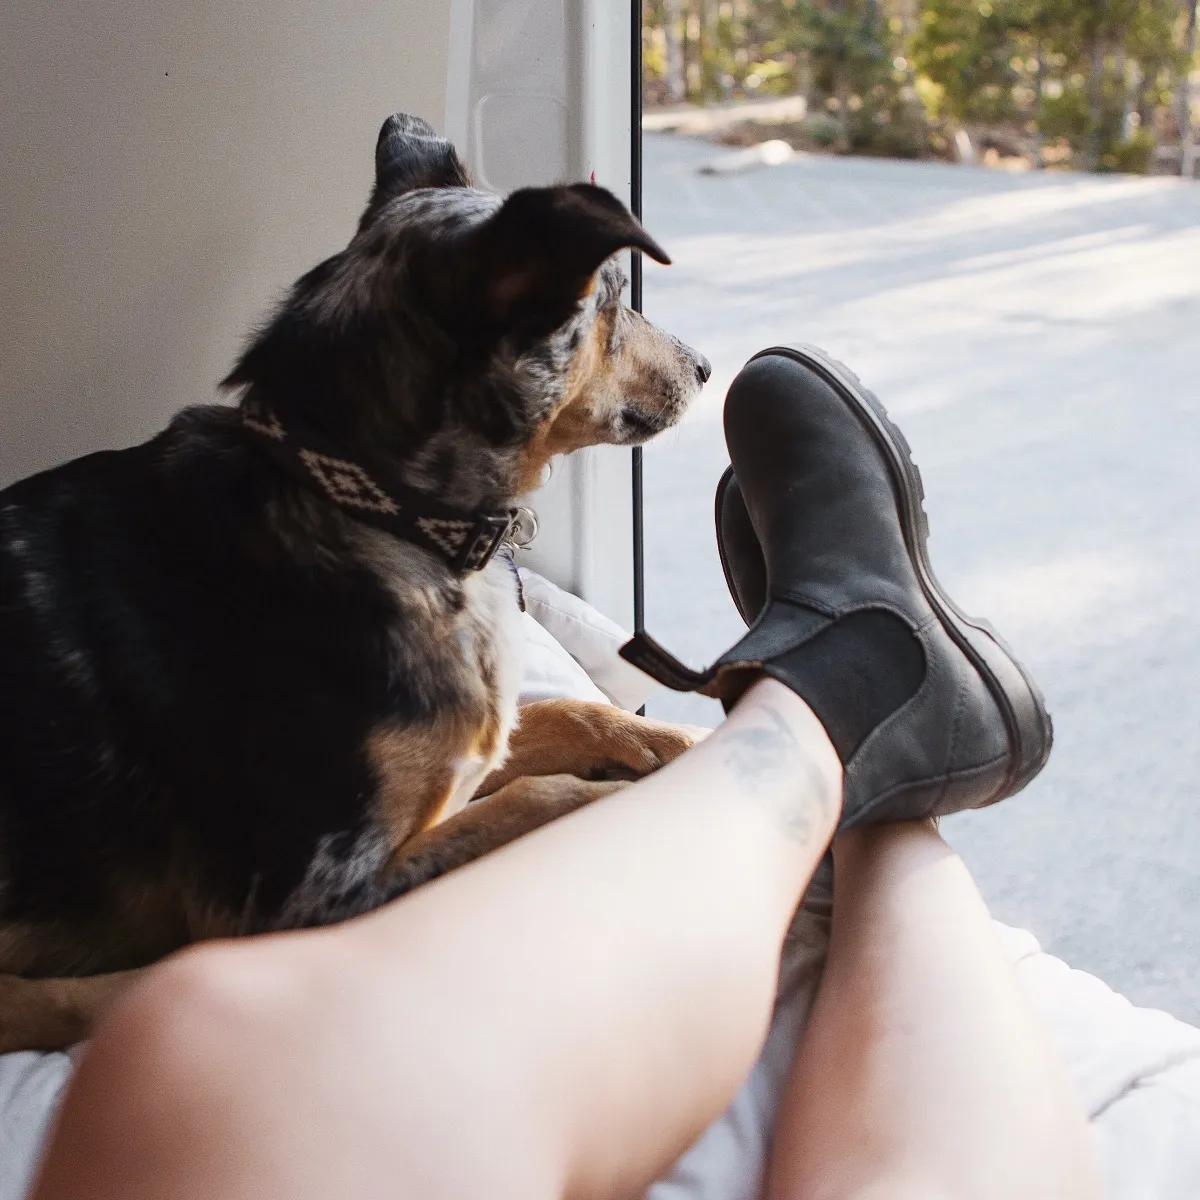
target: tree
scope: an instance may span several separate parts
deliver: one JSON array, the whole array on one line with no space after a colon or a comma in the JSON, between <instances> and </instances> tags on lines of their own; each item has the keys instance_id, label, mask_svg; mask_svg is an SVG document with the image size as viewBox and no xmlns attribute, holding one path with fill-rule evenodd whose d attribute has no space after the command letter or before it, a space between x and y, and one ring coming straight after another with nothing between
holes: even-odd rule
<instances>
[{"instance_id":1,"label":"tree","mask_svg":"<svg viewBox=\"0 0 1200 1200\"><path fill-rule=\"evenodd\" d=\"M870 91L875 80L891 59L877 0L798 0L795 4L784 11L785 41L793 50L805 52L812 74L812 86L834 100L838 131L835 148L844 151L850 149L852 101Z\"/></svg>"},{"instance_id":2,"label":"tree","mask_svg":"<svg viewBox=\"0 0 1200 1200\"><path fill-rule=\"evenodd\" d=\"M1066 60L1059 47L1064 39L1064 33L1075 25L1074 0L1020 0L1013 9L1015 39L1025 50L1026 73L1029 74L1028 61L1033 60L1032 96L1028 124L1033 139L1035 166L1044 167L1044 145L1045 103L1050 59Z\"/></svg>"},{"instance_id":3,"label":"tree","mask_svg":"<svg viewBox=\"0 0 1200 1200\"><path fill-rule=\"evenodd\" d=\"M681 0L665 0L663 20L666 46L666 62L665 66L667 97L673 103L682 102L686 97L686 83L683 52L683 10Z\"/></svg>"},{"instance_id":4,"label":"tree","mask_svg":"<svg viewBox=\"0 0 1200 1200\"><path fill-rule=\"evenodd\" d=\"M1088 54L1088 80L1089 124L1084 164L1090 171L1100 168L1106 144L1119 140L1124 131L1113 129L1121 120L1111 99L1115 91L1120 95L1120 113L1124 112L1124 91L1127 85L1123 70L1119 81L1113 79L1110 65L1113 58L1119 58L1124 68L1126 60L1124 49L1130 31L1145 0L1094 0L1089 4L1080 5L1079 20ZM1146 7L1154 7L1152 0Z\"/></svg>"},{"instance_id":5,"label":"tree","mask_svg":"<svg viewBox=\"0 0 1200 1200\"><path fill-rule=\"evenodd\" d=\"M1190 0L1184 44L1184 61L1179 91L1179 122L1181 145L1181 174L1188 179L1195 179L1196 148L1192 132L1190 76L1195 64L1197 45L1197 0Z\"/></svg>"},{"instance_id":6,"label":"tree","mask_svg":"<svg viewBox=\"0 0 1200 1200\"><path fill-rule=\"evenodd\" d=\"M1004 0L968 4L959 0L926 0L910 50L916 68L937 89L930 94L934 113L961 126L976 123L995 123L1011 116L1014 74L1009 62L1013 55L1011 5Z\"/></svg>"}]
</instances>

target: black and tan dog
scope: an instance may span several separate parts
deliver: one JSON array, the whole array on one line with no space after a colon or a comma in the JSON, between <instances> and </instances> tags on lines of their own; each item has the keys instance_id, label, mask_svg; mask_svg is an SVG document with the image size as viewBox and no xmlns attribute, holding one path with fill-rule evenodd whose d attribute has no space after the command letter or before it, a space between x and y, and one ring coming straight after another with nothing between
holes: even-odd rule
<instances>
[{"instance_id":1,"label":"black and tan dog","mask_svg":"<svg viewBox=\"0 0 1200 1200\"><path fill-rule=\"evenodd\" d=\"M550 456L594 443L637 444L675 422L709 374L706 361L623 306L616 251L632 246L665 263L665 254L609 192L585 185L518 191L505 200L472 188L454 149L421 121L399 115L386 121L377 146L375 188L350 246L300 279L225 382L239 404L188 409L147 444L79 459L0 492L0 1049L58 1046L79 1038L135 969L195 940L323 924L364 912L575 807L676 756L692 742L689 732L596 705L550 702L515 713L520 667L511 566L493 558L515 499L532 487Z\"/></svg>"}]
</instances>

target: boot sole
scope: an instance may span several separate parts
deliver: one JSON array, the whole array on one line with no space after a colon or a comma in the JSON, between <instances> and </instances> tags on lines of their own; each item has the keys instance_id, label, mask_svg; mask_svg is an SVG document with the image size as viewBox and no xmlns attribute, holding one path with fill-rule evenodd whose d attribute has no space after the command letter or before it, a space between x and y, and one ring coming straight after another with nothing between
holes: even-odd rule
<instances>
[{"instance_id":1,"label":"boot sole","mask_svg":"<svg viewBox=\"0 0 1200 1200\"><path fill-rule=\"evenodd\" d=\"M773 347L759 352L750 360L780 354L819 374L848 404L879 446L890 469L906 546L924 594L948 634L984 679L1005 722L1013 765L1000 789L984 805L997 802L1020 791L1043 769L1053 746L1053 724L1041 692L1034 679L990 622L965 615L944 591L934 575L928 553L929 524L924 507L925 493L922 478L904 434L890 419L883 404L852 371L814 346L802 345ZM1023 683L1027 696L1015 698L991 665L998 655L1012 665ZM733 477L731 469L718 487L717 510L719 514L726 490ZM722 547L721 562L729 583L729 573Z\"/></svg>"}]
</instances>

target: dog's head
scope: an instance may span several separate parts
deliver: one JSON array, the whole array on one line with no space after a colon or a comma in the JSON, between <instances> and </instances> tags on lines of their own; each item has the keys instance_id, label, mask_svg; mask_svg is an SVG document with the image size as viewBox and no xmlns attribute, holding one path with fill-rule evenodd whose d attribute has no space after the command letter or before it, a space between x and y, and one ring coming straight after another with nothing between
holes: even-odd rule
<instances>
[{"instance_id":1,"label":"dog's head","mask_svg":"<svg viewBox=\"0 0 1200 1200\"><path fill-rule=\"evenodd\" d=\"M453 147L423 121L399 114L386 120L378 138L373 192L350 246L300 279L271 321L254 339L225 384L254 392L282 414L298 413L351 450L387 459L414 484L458 503L505 502L534 485L550 456L596 443L638 444L676 422L709 376L707 360L621 304L624 277L616 253L630 246L665 264L667 255L611 193L592 184L525 189L503 198L475 189Z\"/></svg>"}]
</instances>

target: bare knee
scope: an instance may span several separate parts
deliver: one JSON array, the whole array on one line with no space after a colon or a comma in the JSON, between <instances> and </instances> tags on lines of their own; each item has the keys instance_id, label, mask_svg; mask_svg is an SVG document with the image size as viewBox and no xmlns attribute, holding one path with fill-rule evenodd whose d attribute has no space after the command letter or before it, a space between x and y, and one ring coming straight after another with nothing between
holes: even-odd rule
<instances>
[{"instance_id":1,"label":"bare knee","mask_svg":"<svg viewBox=\"0 0 1200 1200\"><path fill-rule=\"evenodd\" d=\"M248 956L241 948L207 947L179 955L154 969L121 1000L95 1032L65 1099L34 1195L40 1199L165 1194L192 1172L209 1170L214 1159L224 1158L227 1167L248 1152L255 1106L262 1107L264 1073L289 1033L289 1012L303 1006L306 980L285 958Z\"/></svg>"},{"instance_id":2,"label":"bare knee","mask_svg":"<svg viewBox=\"0 0 1200 1200\"><path fill-rule=\"evenodd\" d=\"M342 938L308 945L299 938L277 942L200 948L166 962L120 1004L94 1037L62 1110L35 1200L115 1200L133 1195L242 1196L271 1200L300 1194L437 1196L440 1200L481 1195L558 1196L558 1160L536 1154L536 1132L520 1119L520 1103L495 1104L478 1057L465 1051L461 1028L426 1009L421 1023L402 989L380 986L376 962L342 950ZM409 991L430 992L413 977Z\"/></svg>"},{"instance_id":3,"label":"bare knee","mask_svg":"<svg viewBox=\"0 0 1200 1200\"><path fill-rule=\"evenodd\" d=\"M97 1032L84 1061L85 1065L104 1058L123 1072L133 1067L184 1085L190 1078L213 1075L210 1064L232 1061L249 1070L261 1049L286 1036L296 1015L311 1003L309 978L292 956L264 953L247 943L210 945L184 951L159 965L116 1006Z\"/></svg>"}]
</instances>

